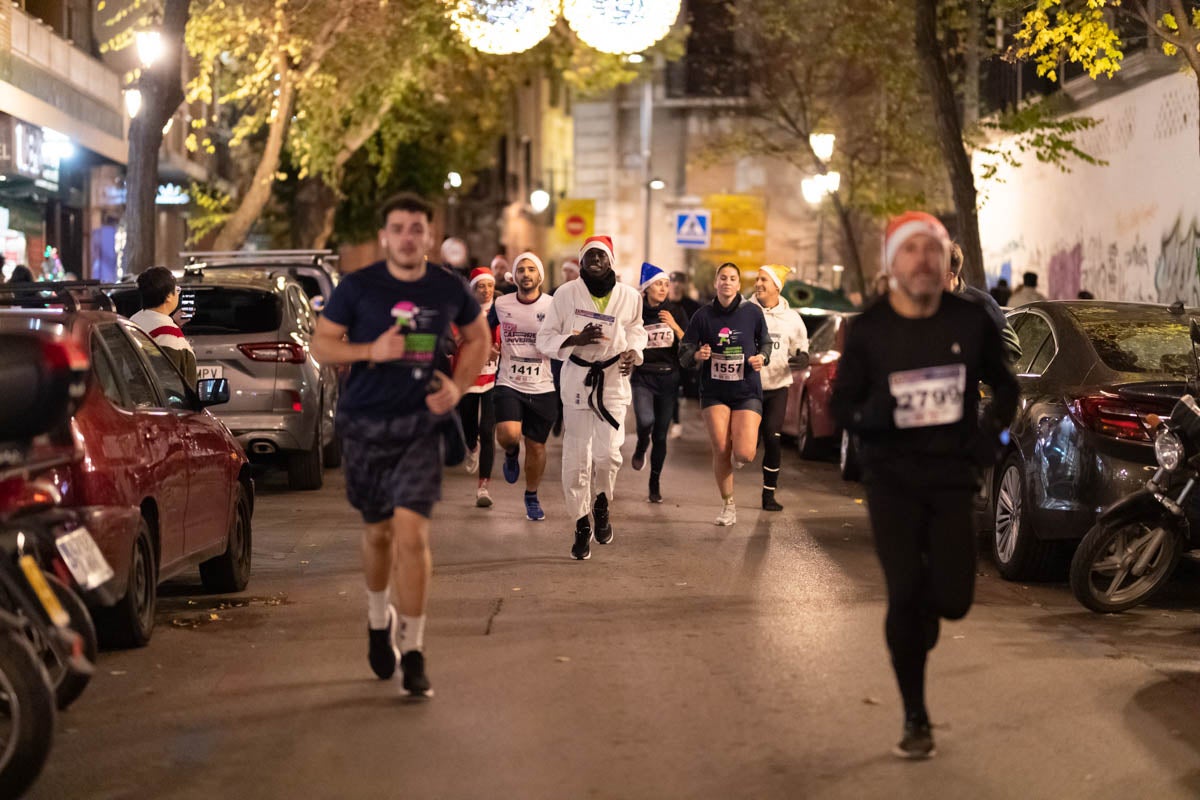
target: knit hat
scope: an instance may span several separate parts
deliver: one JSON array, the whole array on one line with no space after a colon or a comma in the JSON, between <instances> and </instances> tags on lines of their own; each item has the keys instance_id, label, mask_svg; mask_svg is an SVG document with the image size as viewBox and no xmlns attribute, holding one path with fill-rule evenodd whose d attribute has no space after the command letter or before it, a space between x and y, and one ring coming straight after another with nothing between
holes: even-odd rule
<instances>
[{"instance_id":1,"label":"knit hat","mask_svg":"<svg viewBox=\"0 0 1200 800\"><path fill-rule=\"evenodd\" d=\"M469 284L473 289L478 282L486 280L495 283L495 278L490 269L482 267L478 267L471 271Z\"/></svg>"},{"instance_id":2,"label":"knit hat","mask_svg":"<svg viewBox=\"0 0 1200 800\"><path fill-rule=\"evenodd\" d=\"M609 255L610 262L615 264L615 258L612 240L609 236L593 236L586 239L584 244L580 251L580 260L582 261L584 254L590 250L595 249L601 250Z\"/></svg>"},{"instance_id":3,"label":"knit hat","mask_svg":"<svg viewBox=\"0 0 1200 800\"><path fill-rule=\"evenodd\" d=\"M568 258L562 263L561 268L564 274L569 270L573 270L577 277L580 270L580 265L578 259L574 258Z\"/></svg>"},{"instance_id":4,"label":"knit hat","mask_svg":"<svg viewBox=\"0 0 1200 800\"><path fill-rule=\"evenodd\" d=\"M948 233L943 225L936 217L924 212L908 211L890 220L886 228L883 246L883 270L890 272L893 260L905 241L915 235L925 234L933 237L941 242L948 261L951 241Z\"/></svg>"},{"instance_id":5,"label":"knit hat","mask_svg":"<svg viewBox=\"0 0 1200 800\"><path fill-rule=\"evenodd\" d=\"M783 286L792 270L791 268L783 265L765 265L760 267L759 272L767 274L770 279L782 290Z\"/></svg>"},{"instance_id":6,"label":"knit hat","mask_svg":"<svg viewBox=\"0 0 1200 800\"><path fill-rule=\"evenodd\" d=\"M540 258L531 251L527 251L518 255L512 262L514 273L516 268L523 260L527 260L533 263L536 267L542 280L545 281L545 268Z\"/></svg>"},{"instance_id":7,"label":"knit hat","mask_svg":"<svg viewBox=\"0 0 1200 800\"><path fill-rule=\"evenodd\" d=\"M670 277L663 269L647 262L643 262L641 269L641 276L639 289L643 291L653 283L660 280L669 281Z\"/></svg>"}]
</instances>

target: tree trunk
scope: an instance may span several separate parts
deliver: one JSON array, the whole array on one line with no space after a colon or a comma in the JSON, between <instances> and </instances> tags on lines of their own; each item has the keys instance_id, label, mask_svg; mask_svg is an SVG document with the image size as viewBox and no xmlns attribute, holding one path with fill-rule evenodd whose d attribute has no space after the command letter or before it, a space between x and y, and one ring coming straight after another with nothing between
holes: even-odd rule
<instances>
[{"instance_id":1,"label":"tree trunk","mask_svg":"<svg viewBox=\"0 0 1200 800\"><path fill-rule=\"evenodd\" d=\"M156 200L158 184L158 162L164 127L184 98L181 75L184 35L189 13L189 0L166 0L161 35L166 44L164 59L143 72L138 87L142 94L142 107L137 117L132 120L129 132L129 153L125 179L126 193L125 227L126 238L121 257L122 270L127 273L139 273L155 263L156 251Z\"/></svg>"},{"instance_id":2,"label":"tree trunk","mask_svg":"<svg viewBox=\"0 0 1200 800\"><path fill-rule=\"evenodd\" d=\"M267 140L262 156L251 182L239 205L222 228L213 243L213 249L219 251L232 251L240 249L254 224L260 217L270 198L285 141L285 136L293 111L297 75L287 63L287 55L281 55L279 95L275 103Z\"/></svg>"},{"instance_id":3,"label":"tree trunk","mask_svg":"<svg viewBox=\"0 0 1200 800\"><path fill-rule=\"evenodd\" d=\"M937 14L938 0L916 0L916 25L915 44L929 91L934 103L937 136L948 170L958 218L959 242L964 254L963 278L971 285L986 290L977 208L977 195L969 156L964 145L962 127L953 86L937 37Z\"/></svg>"},{"instance_id":4,"label":"tree trunk","mask_svg":"<svg viewBox=\"0 0 1200 800\"><path fill-rule=\"evenodd\" d=\"M293 228L293 246L302 249L323 249L332 235L333 221L338 199L336 192L322 178L314 176L304 179L296 196L295 205L295 224Z\"/></svg>"},{"instance_id":5,"label":"tree trunk","mask_svg":"<svg viewBox=\"0 0 1200 800\"><path fill-rule=\"evenodd\" d=\"M855 234L849 209L845 207L837 193L833 193L831 197L842 229L846 255L849 262L850 273L857 282L859 291L865 295L867 288L856 235Z\"/></svg>"}]
</instances>

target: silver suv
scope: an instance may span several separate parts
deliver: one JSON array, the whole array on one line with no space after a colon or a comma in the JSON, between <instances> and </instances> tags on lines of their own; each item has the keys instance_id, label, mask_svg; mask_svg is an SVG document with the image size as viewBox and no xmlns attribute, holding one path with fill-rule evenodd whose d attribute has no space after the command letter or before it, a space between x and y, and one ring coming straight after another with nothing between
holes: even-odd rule
<instances>
[{"instance_id":1,"label":"silver suv","mask_svg":"<svg viewBox=\"0 0 1200 800\"><path fill-rule=\"evenodd\" d=\"M307 296L314 311L319 313L341 279L337 267L339 257L328 250L269 250L265 251L200 251L179 253L189 268L199 267L209 272L221 269L248 269L272 273L285 273L299 283Z\"/></svg>"},{"instance_id":2,"label":"silver suv","mask_svg":"<svg viewBox=\"0 0 1200 800\"><path fill-rule=\"evenodd\" d=\"M198 267L188 267L180 280L181 308L191 315L181 327L196 353L199 378L227 378L230 389L230 402L218 408L217 414L242 445L252 462L286 466L291 489L312 490L323 486L323 468L340 464L340 450L333 426L339 383L336 368L317 363L310 351L317 318L301 285L282 270L277 273L257 270L218 269L210 272ZM115 291L112 296L120 313L128 316L137 311L140 301L136 289Z\"/></svg>"}]
</instances>

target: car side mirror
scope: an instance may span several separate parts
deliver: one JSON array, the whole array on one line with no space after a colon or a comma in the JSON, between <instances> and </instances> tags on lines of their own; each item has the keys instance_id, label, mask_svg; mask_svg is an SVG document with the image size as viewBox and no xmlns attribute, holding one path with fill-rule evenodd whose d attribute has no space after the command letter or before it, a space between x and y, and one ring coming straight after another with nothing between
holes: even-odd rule
<instances>
[{"instance_id":1,"label":"car side mirror","mask_svg":"<svg viewBox=\"0 0 1200 800\"><path fill-rule=\"evenodd\" d=\"M810 362L810 355L806 352L801 352L789 359L789 366L793 369L803 369L809 366Z\"/></svg>"},{"instance_id":2,"label":"car side mirror","mask_svg":"<svg viewBox=\"0 0 1200 800\"><path fill-rule=\"evenodd\" d=\"M230 402L230 390L228 380L223 378L199 379L196 388L200 403L202 408Z\"/></svg>"}]
</instances>

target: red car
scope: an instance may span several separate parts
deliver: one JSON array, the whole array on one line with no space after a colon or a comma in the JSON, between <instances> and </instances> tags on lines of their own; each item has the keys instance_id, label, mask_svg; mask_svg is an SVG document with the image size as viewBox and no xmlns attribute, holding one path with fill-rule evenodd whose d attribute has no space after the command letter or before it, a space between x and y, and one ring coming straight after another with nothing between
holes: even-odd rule
<instances>
[{"instance_id":1,"label":"red car","mask_svg":"<svg viewBox=\"0 0 1200 800\"><path fill-rule=\"evenodd\" d=\"M830 408L833 385L844 344L848 320L854 317L855 313L833 312L810 338L809 349L810 357L808 366L793 371L794 383L790 386L783 433L796 438L801 457L807 459L821 459L833 452L834 444L839 446L842 477L848 480L857 480L858 474L853 437L838 427Z\"/></svg>"},{"instance_id":2,"label":"red car","mask_svg":"<svg viewBox=\"0 0 1200 800\"><path fill-rule=\"evenodd\" d=\"M42 336L71 338L92 359L85 397L72 419L72 430L83 457L75 463L37 476L57 486L65 506L88 510L90 531L115 573L111 586L119 599L112 607L92 609L101 635L113 645L144 646L152 634L158 583L198 566L205 589L215 592L242 591L248 582L251 564L251 524L254 490L246 455L225 426L205 408L228 400L228 383L218 380L201 381L197 387L186 386L180 373L146 334L130 322L108 311L80 309L74 298L69 297L58 310L0 310L0 330L33 330ZM0 294L0 306L11 299Z\"/></svg>"}]
</instances>

